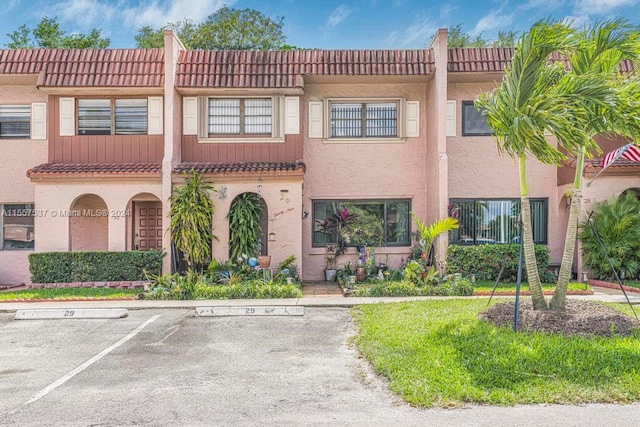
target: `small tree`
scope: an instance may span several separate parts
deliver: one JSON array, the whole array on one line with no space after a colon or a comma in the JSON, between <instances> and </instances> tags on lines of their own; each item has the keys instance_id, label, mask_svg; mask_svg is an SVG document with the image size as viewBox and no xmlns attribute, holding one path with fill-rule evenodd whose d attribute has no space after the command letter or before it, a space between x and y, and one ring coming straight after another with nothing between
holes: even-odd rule
<instances>
[{"instance_id":1,"label":"small tree","mask_svg":"<svg viewBox=\"0 0 640 427\"><path fill-rule=\"evenodd\" d=\"M101 30L94 28L87 34L78 33L68 34L61 29L56 17L51 18L44 16L35 28L31 29L23 24L16 30L7 34L11 41L7 45L8 48L16 49L47 48L64 48L71 49L94 48L105 48L109 47L110 39L102 37Z\"/></svg>"},{"instance_id":2,"label":"small tree","mask_svg":"<svg viewBox=\"0 0 640 427\"><path fill-rule=\"evenodd\" d=\"M283 32L283 24L284 18L280 17L273 19L254 9L235 9L227 7L222 8L208 16L203 22L196 24L187 19L173 23L168 23L164 28L174 30L187 49L216 50L262 50L277 49L284 45L286 38ZM157 29L147 26L138 29L135 39L138 47L149 48L163 47L163 29Z\"/></svg>"},{"instance_id":3,"label":"small tree","mask_svg":"<svg viewBox=\"0 0 640 427\"><path fill-rule=\"evenodd\" d=\"M203 180L202 175L192 170L190 175L185 172L185 185L175 188L174 194L170 198L170 225L172 242L183 255L190 269L201 265L211 258L212 248L212 240L217 239L213 234L212 219L215 212L215 207L210 195L210 191L215 191L212 185Z\"/></svg>"}]
</instances>

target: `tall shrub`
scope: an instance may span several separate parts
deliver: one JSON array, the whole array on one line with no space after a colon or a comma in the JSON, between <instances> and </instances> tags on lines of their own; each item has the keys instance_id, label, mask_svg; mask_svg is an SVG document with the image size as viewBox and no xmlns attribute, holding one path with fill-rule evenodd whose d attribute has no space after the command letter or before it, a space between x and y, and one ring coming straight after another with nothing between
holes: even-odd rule
<instances>
[{"instance_id":1,"label":"tall shrub","mask_svg":"<svg viewBox=\"0 0 640 427\"><path fill-rule=\"evenodd\" d=\"M229 222L230 236L229 244L230 248L230 259L235 260L245 255L251 257L259 255L259 240L262 230L259 222L262 215L264 204L263 200L257 193L243 193L234 199L228 215Z\"/></svg>"},{"instance_id":2,"label":"tall shrub","mask_svg":"<svg viewBox=\"0 0 640 427\"><path fill-rule=\"evenodd\" d=\"M170 223L172 242L182 253L190 269L202 264L211 258L212 248L212 239L217 238L213 234L212 219L215 212L215 207L210 195L210 191L215 191L212 185L203 180L202 175L192 170L190 174L185 173L185 185L175 188L174 193L170 198Z\"/></svg>"},{"instance_id":3,"label":"tall shrub","mask_svg":"<svg viewBox=\"0 0 640 427\"><path fill-rule=\"evenodd\" d=\"M634 194L625 194L597 204L591 218L593 229L586 220L579 225L581 230L579 238L582 243L583 262L590 268L597 278L604 279L613 279L614 275L610 265L605 256L593 230L595 229L608 255L617 271L624 270L628 277L637 276L640 271L640 203Z\"/></svg>"}]
</instances>

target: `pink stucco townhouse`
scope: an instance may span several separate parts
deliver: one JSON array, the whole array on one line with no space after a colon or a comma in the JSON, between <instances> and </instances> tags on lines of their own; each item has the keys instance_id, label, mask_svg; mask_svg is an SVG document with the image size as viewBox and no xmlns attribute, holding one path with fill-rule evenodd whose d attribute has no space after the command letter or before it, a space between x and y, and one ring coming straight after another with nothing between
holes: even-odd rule
<instances>
[{"instance_id":1,"label":"pink stucco townhouse","mask_svg":"<svg viewBox=\"0 0 640 427\"><path fill-rule=\"evenodd\" d=\"M212 225L219 241L214 243L214 257L228 259L229 228L226 216L235 197L248 191L260 194L266 203L263 221L263 249L276 262L295 254L303 280L320 280L323 276L326 237L316 225L340 206L354 206L379 215L385 229L375 256L392 267L408 257L411 244L411 210L428 221L447 216L452 206L458 209L464 228L437 243L441 254L449 244L505 243L513 239L512 213L517 210L518 188L517 170L513 159L498 156L496 145L471 102L480 92L491 90L501 78L513 51L505 48L447 49L446 30L439 30L427 48L414 50L186 51L172 32L165 32L165 49L41 50L0 50L0 145L2 152L0 284L29 282L28 254L34 251L138 250L161 249L171 254L167 230L168 200L174 185L181 183L184 171L197 170L213 182L217 191L212 194L217 212ZM573 176L570 160L561 168L532 161L529 167L535 241L549 245L553 262L560 259L568 210L564 193ZM624 161L606 172L583 193L583 214L598 201L640 186L639 166ZM625 141L600 138L604 151L619 147ZM599 170L599 159L593 159L583 172L589 177ZM356 259L353 247L340 261ZM169 254L163 267L168 271L173 263ZM582 269L577 258L575 271Z\"/></svg>"}]
</instances>

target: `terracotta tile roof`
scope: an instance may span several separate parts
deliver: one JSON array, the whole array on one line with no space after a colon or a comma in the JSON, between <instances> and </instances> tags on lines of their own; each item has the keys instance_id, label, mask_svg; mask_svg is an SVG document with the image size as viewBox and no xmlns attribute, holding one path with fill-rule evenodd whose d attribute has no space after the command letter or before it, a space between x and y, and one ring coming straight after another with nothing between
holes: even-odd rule
<instances>
[{"instance_id":1,"label":"terracotta tile roof","mask_svg":"<svg viewBox=\"0 0 640 427\"><path fill-rule=\"evenodd\" d=\"M246 162L227 163L205 162L183 162L173 169L173 173L179 173L188 172L192 170L202 173L216 173L220 174L239 173L252 173L275 172L289 172L301 170L303 173L306 169L305 164L301 161L278 163L274 162Z\"/></svg>"},{"instance_id":2,"label":"terracotta tile roof","mask_svg":"<svg viewBox=\"0 0 640 427\"><path fill-rule=\"evenodd\" d=\"M239 87L284 88L299 87L298 76L307 75L376 76L406 76L427 75L433 72L432 50L418 49L416 50L307 50L283 51L182 51L179 58L176 74L176 86L181 87Z\"/></svg>"},{"instance_id":3,"label":"terracotta tile roof","mask_svg":"<svg viewBox=\"0 0 640 427\"><path fill-rule=\"evenodd\" d=\"M161 163L90 163L80 164L58 163L46 163L35 167L27 171L27 176L31 178L36 177L44 177L53 175L72 176L84 176L89 175L93 176L98 175L102 176L123 175L156 175L161 173Z\"/></svg>"},{"instance_id":4,"label":"terracotta tile roof","mask_svg":"<svg viewBox=\"0 0 640 427\"><path fill-rule=\"evenodd\" d=\"M611 168L640 168L640 163L625 159L620 158L607 168L608 171ZM594 168L600 169L602 164L602 158L593 158L591 159L585 159L585 164Z\"/></svg>"},{"instance_id":5,"label":"terracotta tile roof","mask_svg":"<svg viewBox=\"0 0 640 427\"><path fill-rule=\"evenodd\" d=\"M513 56L514 48L501 48L488 47L484 48L448 48L448 72L503 72ZM620 72L627 73L634 71L633 63L627 59L620 65ZM553 53L551 56L552 61L563 61L564 59L559 53ZM568 67L568 61L564 61Z\"/></svg>"},{"instance_id":6,"label":"terracotta tile roof","mask_svg":"<svg viewBox=\"0 0 640 427\"><path fill-rule=\"evenodd\" d=\"M38 86L105 87L161 87L164 83L164 49L14 49L6 50L0 50L0 74L38 74Z\"/></svg>"},{"instance_id":7,"label":"terracotta tile roof","mask_svg":"<svg viewBox=\"0 0 640 427\"><path fill-rule=\"evenodd\" d=\"M506 65L510 62L512 55L513 48L448 48L448 72L496 72L504 71Z\"/></svg>"}]
</instances>

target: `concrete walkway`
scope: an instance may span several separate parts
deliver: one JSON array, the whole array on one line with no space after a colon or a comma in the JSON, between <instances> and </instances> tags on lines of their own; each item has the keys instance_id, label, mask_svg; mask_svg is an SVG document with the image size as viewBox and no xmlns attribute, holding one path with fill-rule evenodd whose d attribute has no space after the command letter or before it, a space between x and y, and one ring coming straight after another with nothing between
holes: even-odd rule
<instances>
[{"instance_id":1,"label":"concrete walkway","mask_svg":"<svg viewBox=\"0 0 640 427\"><path fill-rule=\"evenodd\" d=\"M189 309L206 306L262 306L266 305L318 307L349 307L357 305L367 304L460 298L466 299L473 298L488 298L486 297L384 297L346 297L338 295L329 295L325 296L305 296L301 298L279 299L245 299L223 300L193 300L183 301L139 300L64 301L28 302L0 302L0 312L12 312L22 309L33 309L66 308L72 307L79 308L124 308L133 310L138 309ZM610 290L602 291L594 287L594 295L568 296L573 299L607 302L627 303L622 292L615 293ZM636 306L640 305L640 293L629 294L629 300ZM514 300L513 296L500 296L495 298ZM635 309L640 313L640 306Z\"/></svg>"}]
</instances>

